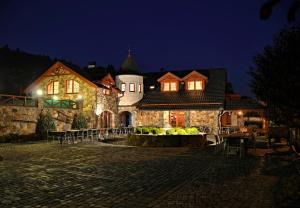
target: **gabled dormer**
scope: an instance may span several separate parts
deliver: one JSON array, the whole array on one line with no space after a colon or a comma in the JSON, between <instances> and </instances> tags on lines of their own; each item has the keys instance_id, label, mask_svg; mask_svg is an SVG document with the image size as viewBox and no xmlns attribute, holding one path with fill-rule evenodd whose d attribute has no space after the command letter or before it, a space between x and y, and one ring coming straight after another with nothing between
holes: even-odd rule
<instances>
[{"instance_id":1,"label":"gabled dormer","mask_svg":"<svg viewBox=\"0 0 300 208\"><path fill-rule=\"evenodd\" d=\"M162 93L163 92L175 92L179 90L179 84L181 80L182 79L170 72L168 72L157 80L160 84Z\"/></svg>"},{"instance_id":2,"label":"gabled dormer","mask_svg":"<svg viewBox=\"0 0 300 208\"><path fill-rule=\"evenodd\" d=\"M204 90L205 88L206 83L208 79L207 77L200 73L194 70L181 79L185 84L185 90L188 91L193 91L198 90L196 91Z\"/></svg>"}]
</instances>

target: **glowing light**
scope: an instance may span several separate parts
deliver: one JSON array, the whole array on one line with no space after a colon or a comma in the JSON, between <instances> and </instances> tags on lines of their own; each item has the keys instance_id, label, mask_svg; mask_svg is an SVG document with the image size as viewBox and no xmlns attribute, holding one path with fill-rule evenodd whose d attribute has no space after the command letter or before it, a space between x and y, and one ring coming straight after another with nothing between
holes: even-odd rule
<instances>
[{"instance_id":1,"label":"glowing light","mask_svg":"<svg viewBox=\"0 0 300 208\"><path fill-rule=\"evenodd\" d=\"M151 84L150 89L154 89L155 87L156 86L152 85Z\"/></svg>"},{"instance_id":2,"label":"glowing light","mask_svg":"<svg viewBox=\"0 0 300 208\"><path fill-rule=\"evenodd\" d=\"M53 100L58 100L59 99L58 96L53 96Z\"/></svg>"},{"instance_id":3,"label":"glowing light","mask_svg":"<svg viewBox=\"0 0 300 208\"><path fill-rule=\"evenodd\" d=\"M101 113L102 111L102 108L99 106L97 106L95 112L95 113L98 117Z\"/></svg>"},{"instance_id":4,"label":"glowing light","mask_svg":"<svg viewBox=\"0 0 300 208\"><path fill-rule=\"evenodd\" d=\"M243 112L242 111L238 111L238 115L241 116L243 115Z\"/></svg>"},{"instance_id":5,"label":"glowing light","mask_svg":"<svg viewBox=\"0 0 300 208\"><path fill-rule=\"evenodd\" d=\"M83 98L83 96L82 95L78 95L77 98L77 100L82 100Z\"/></svg>"},{"instance_id":6,"label":"glowing light","mask_svg":"<svg viewBox=\"0 0 300 208\"><path fill-rule=\"evenodd\" d=\"M38 89L36 93L38 96L42 96L43 95L43 91L40 89Z\"/></svg>"}]
</instances>

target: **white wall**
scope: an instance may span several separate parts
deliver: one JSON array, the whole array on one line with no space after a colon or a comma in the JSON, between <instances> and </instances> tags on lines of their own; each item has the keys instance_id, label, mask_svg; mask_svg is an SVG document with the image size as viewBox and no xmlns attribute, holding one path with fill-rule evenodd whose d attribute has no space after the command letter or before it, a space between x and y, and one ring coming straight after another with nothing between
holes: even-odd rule
<instances>
[{"instance_id":1,"label":"white wall","mask_svg":"<svg viewBox=\"0 0 300 208\"><path fill-rule=\"evenodd\" d=\"M121 89L121 84L124 83L126 84L126 89L124 93L124 96L121 97L119 103L120 106L129 105L131 105L137 102L143 98L144 89L143 80L143 76L137 75L120 75L116 76L116 84L119 89ZM135 85L135 92L131 92L129 91L129 87L130 83L134 83ZM138 90L139 83L140 84L142 84L142 89L141 94Z\"/></svg>"}]
</instances>

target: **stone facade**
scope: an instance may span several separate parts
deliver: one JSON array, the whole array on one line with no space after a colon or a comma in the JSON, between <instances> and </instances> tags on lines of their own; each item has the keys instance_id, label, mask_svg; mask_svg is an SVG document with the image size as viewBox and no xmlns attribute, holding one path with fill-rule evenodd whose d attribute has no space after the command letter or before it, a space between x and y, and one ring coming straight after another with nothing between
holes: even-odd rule
<instances>
[{"instance_id":1,"label":"stone facade","mask_svg":"<svg viewBox=\"0 0 300 208\"><path fill-rule=\"evenodd\" d=\"M13 106L0 106L0 137L9 134L20 134L24 135L36 133L35 132L37 120L42 109L35 107ZM64 114L73 119L74 114L78 113L78 109L67 109L49 108L45 108L44 111L49 111L54 119L58 131L63 129L65 122L59 120L59 112ZM67 128L71 128L71 124L69 123Z\"/></svg>"},{"instance_id":2,"label":"stone facade","mask_svg":"<svg viewBox=\"0 0 300 208\"><path fill-rule=\"evenodd\" d=\"M190 126L207 126L211 128L212 129L212 133L217 133L218 131L218 114L221 113L217 110L191 110L190 113L189 118L190 116Z\"/></svg>"},{"instance_id":3,"label":"stone facade","mask_svg":"<svg viewBox=\"0 0 300 208\"><path fill-rule=\"evenodd\" d=\"M118 97L117 92L113 92L109 95L105 95L103 92L103 89L99 88L97 90L97 99L96 110L96 114L102 115L100 114L105 111L110 111L108 112L112 113L112 127L114 127L118 126L119 121L118 120L118 106L117 108L118 101Z\"/></svg>"},{"instance_id":4,"label":"stone facade","mask_svg":"<svg viewBox=\"0 0 300 208\"><path fill-rule=\"evenodd\" d=\"M163 111L152 111L138 110L136 114L136 126L157 126L162 127L163 125Z\"/></svg>"},{"instance_id":5,"label":"stone facade","mask_svg":"<svg viewBox=\"0 0 300 208\"><path fill-rule=\"evenodd\" d=\"M218 129L218 117L219 111L217 110L184 110L185 114L185 125L186 127L195 126L207 126L211 128L213 133L217 133ZM136 122L137 126L154 126L167 127L168 125L169 120L168 115L169 117L169 111L152 111L138 110L137 113Z\"/></svg>"}]
</instances>

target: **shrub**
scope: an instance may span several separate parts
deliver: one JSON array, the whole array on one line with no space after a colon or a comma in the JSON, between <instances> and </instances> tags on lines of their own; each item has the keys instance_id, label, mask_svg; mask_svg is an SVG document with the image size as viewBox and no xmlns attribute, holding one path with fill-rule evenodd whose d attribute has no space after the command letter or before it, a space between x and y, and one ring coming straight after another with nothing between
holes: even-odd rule
<instances>
[{"instance_id":1,"label":"shrub","mask_svg":"<svg viewBox=\"0 0 300 208\"><path fill-rule=\"evenodd\" d=\"M140 127L137 127L136 130L137 135L138 134L142 134L142 129L144 128Z\"/></svg>"},{"instance_id":2,"label":"shrub","mask_svg":"<svg viewBox=\"0 0 300 208\"><path fill-rule=\"evenodd\" d=\"M178 128L177 127L176 131L178 135L187 135L187 133L184 129Z\"/></svg>"},{"instance_id":3,"label":"shrub","mask_svg":"<svg viewBox=\"0 0 300 208\"><path fill-rule=\"evenodd\" d=\"M87 121L83 114L81 113L80 113L77 115L75 114L72 124L72 129L82 129L87 128Z\"/></svg>"},{"instance_id":4,"label":"shrub","mask_svg":"<svg viewBox=\"0 0 300 208\"><path fill-rule=\"evenodd\" d=\"M39 117L37 121L36 130L36 134L41 138L46 138L47 134L47 131L55 131L56 129L56 127L53 119L49 111L46 112L48 113L44 113L43 110L39 115Z\"/></svg>"},{"instance_id":5,"label":"shrub","mask_svg":"<svg viewBox=\"0 0 300 208\"><path fill-rule=\"evenodd\" d=\"M150 129L145 127L143 128L142 129L142 133L145 134L149 134L150 133Z\"/></svg>"},{"instance_id":6,"label":"shrub","mask_svg":"<svg viewBox=\"0 0 300 208\"><path fill-rule=\"evenodd\" d=\"M199 134L199 130L195 127L190 127L192 128L185 128L186 133L190 135L194 135Z\"/></svg>"},{"instance_id":7,"label":"shrub","mask_svg":"<svg viewBox=\"0 0 300 208\"><path fill-rule=\"evenodd\" d=\"M172 128L170 130L169 128L166 132L167 135L177 135L176 129Z\"/></svg>"}]
</instances>

